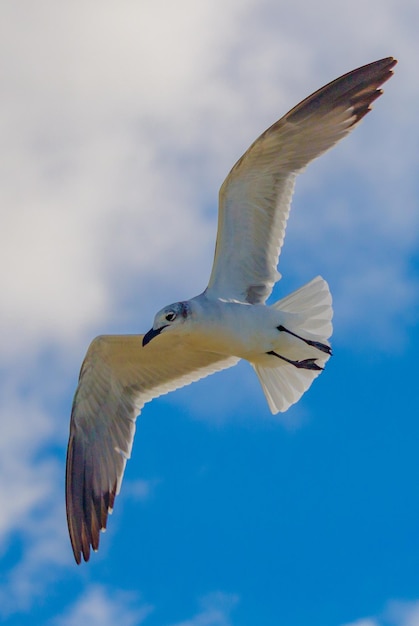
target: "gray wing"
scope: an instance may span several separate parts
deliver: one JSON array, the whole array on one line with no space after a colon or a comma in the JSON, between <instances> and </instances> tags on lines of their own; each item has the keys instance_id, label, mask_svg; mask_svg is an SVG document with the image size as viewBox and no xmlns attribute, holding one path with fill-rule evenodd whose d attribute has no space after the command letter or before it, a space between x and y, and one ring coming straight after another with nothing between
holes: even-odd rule
<instances>
[{"instance_id":1,"label":"gray wing","mask_svg":"<svg viewBox=\"0 0 419 626\"><path fill-rule=\"evenodd\" d=\"M115 498L119 491L126 463L130 456L135 430L135 420L144 404L153 398L195 381L216 371L230 367L239 361L235 358L220 359L220 355L208 352L202 352L191 346L180 344L168 334L163 334L144 348L142 346L142 335L120 336L99 336L91 343L83 363L72 409L66 468L66 504L69 533L76 562L80 564L82 555L87 562L91 548L98 550L100 530L106 529L108 513L112 511Z\"/></svg>"},{"instance_id":2,"label":"gray wing","mask_svg":"<svg viewBox=\"0 0 419 626\"><path fill-rule=\"evenodd\" d=\"M252 303L263 303L270 294L274 284L280 277L276 269L284 237L296 175L312 160L329 149L349 133L368 112L373 101L383 94L379 87L392 76L392 69L397 61L389 57L359 68L333 81L304 100L260 136L234 166L220 189L218 228L215 257L212 271L207 290L208 295Z\"/></svg>"}]
</instances>

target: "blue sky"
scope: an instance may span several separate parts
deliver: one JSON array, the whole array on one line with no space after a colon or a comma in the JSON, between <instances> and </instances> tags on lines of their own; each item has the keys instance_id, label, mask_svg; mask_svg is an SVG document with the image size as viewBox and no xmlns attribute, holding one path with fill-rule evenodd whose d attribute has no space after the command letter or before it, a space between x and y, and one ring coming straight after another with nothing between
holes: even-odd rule
<instances>
[{"instance_id":1,"label":"blue sky","mask_svg":"<svg viewBox=\"0 0 419 626\"><path fill-rule=\"evenodd\" d=\"M419 256L417 74L419 9L413 0L320 1L314 4L265 0L115 2L95 0L64 2L18 0L0 6L0 194L1 228L0 473L0 609L2 624L165 626L419 626L418 365ZM148 404L137 422L137 435L120 494L99 551L87 565L75 566L67 534L64 505L64 469L70 410L80 365L91 338L102 333L147 331L155 312L169 302L193 296L205 287L211 267L216 227L218 187L234 162L265 128L308 94L348 70L390 54L399 59L396 73L372 112L347 140L316 162L299 178L279 269L284 277L274 291L277 299L321 273L329 282L334 298L334 356L300 403L281 416L271 416L253 370L245 363Z\"/></svg>"}]
</instances>

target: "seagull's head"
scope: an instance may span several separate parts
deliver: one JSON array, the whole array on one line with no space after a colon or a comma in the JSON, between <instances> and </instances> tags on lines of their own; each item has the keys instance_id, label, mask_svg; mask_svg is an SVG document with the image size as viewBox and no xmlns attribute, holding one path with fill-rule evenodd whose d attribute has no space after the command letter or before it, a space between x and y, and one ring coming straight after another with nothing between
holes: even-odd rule
<instances>
[{"instance_id":1,"label":"seagull's head","mask_svg":"<svg viewBox=\"0 0 419 626\"><path fill-rule=\"evenodd\" d=\"M163 332L167 332L172 328L179 328L180 325L184 324L190 314L190 306L188 302L178 302L165 307L157 313L154 319L153 327L145 334L142 341L142 345L145 346L155 337Z\"/></svg>"}]
</instances>

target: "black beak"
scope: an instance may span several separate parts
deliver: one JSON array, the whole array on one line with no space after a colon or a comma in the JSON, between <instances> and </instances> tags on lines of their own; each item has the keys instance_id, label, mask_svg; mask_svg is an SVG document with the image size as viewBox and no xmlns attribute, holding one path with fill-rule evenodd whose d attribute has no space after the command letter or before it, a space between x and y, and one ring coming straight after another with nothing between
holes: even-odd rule
<instances>
[{"instance_id":1,"label":"black beak","mask_svg":"<svg viewBox=\"0 0 419 626\"><path fill-rule=\"evenodd\" d=\"M156 330L152 328L143 336L142 345L143 347L147 345L154 337L158 336L161 332L166 326L164 326Z\"/></svg>"}]
</instances>

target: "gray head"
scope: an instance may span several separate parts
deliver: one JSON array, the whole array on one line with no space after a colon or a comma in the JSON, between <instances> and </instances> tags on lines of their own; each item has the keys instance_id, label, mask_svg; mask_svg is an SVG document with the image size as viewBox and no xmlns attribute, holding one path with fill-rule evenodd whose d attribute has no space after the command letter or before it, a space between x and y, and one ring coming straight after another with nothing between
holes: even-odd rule
<instances>
[{"instance_id":1,"label":"gray head","mask_svg":"<svg viewBox=\"0 0 419 626\"><path fill-rule=\"evenodd\" d=\"M151 340L162 332L167 330L172 327L178 327L183 324L190 314L190 307L188 302L178 302L165 307L157 313L154 319L153 327L145 334L142 341L142 345L146 346Z\"/></svg>"}]
</instances>

